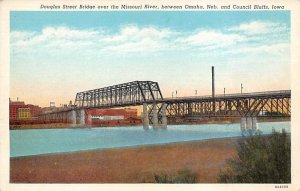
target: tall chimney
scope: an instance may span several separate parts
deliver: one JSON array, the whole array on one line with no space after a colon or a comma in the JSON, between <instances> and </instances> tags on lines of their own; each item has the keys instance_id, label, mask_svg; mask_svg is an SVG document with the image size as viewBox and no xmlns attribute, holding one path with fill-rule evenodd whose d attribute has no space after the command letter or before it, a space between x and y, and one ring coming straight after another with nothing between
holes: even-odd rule
<instances>
[{"instance_id":1,"label":"tall chimney","mask_svg":"<svg viewBox=\"0 0 300 191\"><path fill-rule=\"evenodd\" d=\"M214 80L215 82L214 75L214 66L212 66L212 94L213 104L212 102L213 106L213 112L215 112L215 84Z\"/></svg>"}]
</instances>

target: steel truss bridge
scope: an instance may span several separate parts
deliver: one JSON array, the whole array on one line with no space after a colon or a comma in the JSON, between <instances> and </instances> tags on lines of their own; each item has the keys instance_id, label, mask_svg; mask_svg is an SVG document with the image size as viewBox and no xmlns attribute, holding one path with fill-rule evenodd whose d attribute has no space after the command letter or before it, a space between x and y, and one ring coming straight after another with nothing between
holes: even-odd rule
<instances>
[{"instance_id":1,"label":"steel truss bridge","mask_svg":"<svg viewBox=\"0 0 300 191\"><path fill-rule=\"evenodd\" d=\"M184 97L172 98L164 98L157 82L149 81L136 81L97 89L80 92L76 94L75 102L74 106L50 113L40 115L39 118L53 120L58 119L64 122L69 122L76 123L76 119L80 116L80 123L84 124L85 118L84 114L87 109L94 109L115 108L133 106L139 106L143 105L143 120L151 124L156 123L162 123L167 119L179 117L185 118L194 117L281 117L291 117L291 91L287 90L245 93L209 96Z\"/></svg>"},{"instance_id":2,"label":"steel truss bridge","mask_svg":"<svg viewBox=\"0 0 300 191\"><path fill-rule=\"evenodd\" d=\"M157 82L147 81L135 81L133 82L125 83L117 85L86 91L77 93L76 95L75 102L76 108L80 109L85 108L104 108L123 107L128 106L141 105L144 103L151 103L159 100L163 100L163 97Z\"/></svg>"},{"instance_id":3,"label":"steel truss bridge","mask_svg":"<svg viewBox=\"0 0 300 191\"><path fill-rule=\"evenodd\" d=\"M167 112L168 116L192 116L215 117L245 117L250 116L287 117L291 116L291 90L282 90L280 91L272 91L262 92L248 93L238 94L216 95L215 97L209 96L189 97L163 99L163 103L167 103Z\"/></svg>"}]
</instances>

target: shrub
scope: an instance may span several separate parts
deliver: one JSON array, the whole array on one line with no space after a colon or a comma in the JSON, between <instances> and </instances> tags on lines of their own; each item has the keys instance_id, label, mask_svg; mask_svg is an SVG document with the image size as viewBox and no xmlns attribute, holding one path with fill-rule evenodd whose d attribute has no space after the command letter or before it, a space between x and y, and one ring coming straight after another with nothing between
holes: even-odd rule
<instances>
[{"instance_id":1,"label":"shrub","mask_svg":"<svg viewBox=\"0 0 300 191\"><path fill-rule=\"evenodd\" d=\"M237 157L232 160L229 160L224 168L221 173L218 181L224 183L291 183L291 158L290 137L284 130L280 133L273 131L272 135L264 136L259 133L248 137L244 137L239 140L237 147Z\"/></svg>"},{"instance_id":2,"label":"shrub","mask_svg":"<svg viewBox=\"0 0 300 191\"><path fill-rule=\"evenodd\" d=\"M196 183L197 181L197 174L192 172L189 170L180 170L182 171L178 171L176 174L172 175L163 174L159 175L155 175L154 178L156 183Z\"/></svg>"}]
</instances>

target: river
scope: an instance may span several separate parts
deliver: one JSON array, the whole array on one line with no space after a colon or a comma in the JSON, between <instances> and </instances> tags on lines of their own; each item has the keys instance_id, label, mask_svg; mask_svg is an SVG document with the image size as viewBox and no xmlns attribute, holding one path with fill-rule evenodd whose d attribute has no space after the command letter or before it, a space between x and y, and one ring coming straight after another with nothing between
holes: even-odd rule
<instances>
[{"instance_id":1,"label":"river","mask_svg":"<svg viewBox=\"0 0 300 191\"><path fill-rule=\"evenodd\" d=\"M125 147L142 145L157 144L188 141L241 136L240 124L236 123L231 124L206 124L184 125L168 125L168 129L163 129L153 130L155 129L144 130L142 126L126 127L89 128L67 129L43 129L21 130L10 130L10 156L13 157L35 155L51 153L56 153L108 148ZM269 134L273 131L271 130L280 131L284 129L290 134L290 122L266 122L262 123L258 123L259 130L264 134Z\"/></svg>"}]
</instances>

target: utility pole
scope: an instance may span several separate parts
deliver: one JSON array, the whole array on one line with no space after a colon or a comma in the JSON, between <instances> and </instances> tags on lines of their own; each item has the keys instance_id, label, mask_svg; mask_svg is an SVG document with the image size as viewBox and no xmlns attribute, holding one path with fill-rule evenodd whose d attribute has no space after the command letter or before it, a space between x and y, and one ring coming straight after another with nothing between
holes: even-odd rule
<instances>
[{"instance_id":1,"label":"utility pole","mask_svg":"<svg viewBox=\"0 0 300 191\"><path fill-rule=\"evenodd\" d=\"M225 96L225 87L224 89L224 98Z\"/></svg>"},{"instance_id":2,"label":"utility pole","mask_svg":"<svg viewBox=\"0 0 300 191\"><path fill-rule=\"evenodd\" d=\"M241 93L242 95L243 86L242 82L241 85Z\"/></svg>"}]
</instances>

